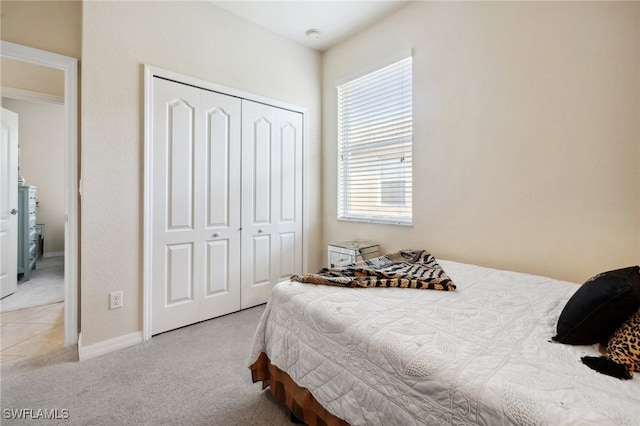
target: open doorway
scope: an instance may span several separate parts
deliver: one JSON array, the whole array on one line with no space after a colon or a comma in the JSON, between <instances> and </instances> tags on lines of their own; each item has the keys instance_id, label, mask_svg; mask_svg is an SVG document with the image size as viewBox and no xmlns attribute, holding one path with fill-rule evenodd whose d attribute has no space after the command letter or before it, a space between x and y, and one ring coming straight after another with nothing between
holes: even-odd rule
<instances>
[{"instance_id":1,"label":"open doorway","mask_svg":"<svg viewBox=\"0 0 640 426\"><path fill-rule=\"evenodd\" d=\"M63 161L61 165L64 175L63 183L64 211L62 216L63 240L62 246L57 249L53 237L49 242L49 256L40 258L40 266L44 269L48 258L54 259L51 266L63 270L64 328L64 346L77 344L79 330L78 317L78 211L78 147L77 136L78 128L77 63L77 59L8 42L2 41L0 52L1 58L61 71L63 80L63 93L59 97L61 102L64 138L63 145ZM14 99L5 104L12 104L16 108L16 102L24 102L33 101L30 96L38 97L37 92L16 88L3 88L3 97L9 92ZM45 225L44 232L40 231L44 235L42 250L37 250L44 255L47 251L48 234L53 236L54 229L49 230ZM62 263L62 268L58 265L54 263ZM3 66L3 80L5 75Z\"/></svg>"},{"instance_id":2,"label":"open doorway","mask_svg":"<svg viewBox=\"0 0 640 426\"><path fill-rule=\"evenodd\" d=\"M35 92L29 96L24 96L24 89L16 91L14 87L2 91L3 115L7 110L17 114L19 147L17 181L11 182L18 187L17 200L14 204L17 208L17 229L10 229L16 237L11 248L16 252L15 291L0 300L0 318L3 329L3 337L0 352L0 363L45 354L64 345L64 227L65 205L65 163L64 77L63 72L29 64L53 75L53 84L46 88L47 93ZM26 65L17 66L12 60L2 58L3 72L12 67L24 69ZM19 82L7 81L3 73L2 84L4 88L15 86ZM25 72L17 74L26 81Z\"/></svg>"}]
</instances>

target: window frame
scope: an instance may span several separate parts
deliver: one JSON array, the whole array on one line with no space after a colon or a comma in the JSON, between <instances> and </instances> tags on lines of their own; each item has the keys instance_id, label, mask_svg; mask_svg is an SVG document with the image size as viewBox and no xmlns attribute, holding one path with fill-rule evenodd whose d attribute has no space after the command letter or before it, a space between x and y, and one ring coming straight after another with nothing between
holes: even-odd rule
<instances>
[{"instance_id":1,"label":"window frame","mask_svg":"<svg viewBox=\"0 0 640 426\"><path fill-rule=\"evenodd\" d=\"M413 52L409 50L396 55L384 62L336 82L337 96L337 192L337 220L345 221L413 226L413 168L412 164L413 150ZM369 78L377 74L383 75L385 70L397 65L398 69L394 71L405 85L406 79L403 73L407 72L407 61L410 85L408 92L404 91L397 98L405 107L398 120L399 125L390 127L392 135L375 141L367 141L363 143L350 143L344 140L349 131L343 131L343 121L348 119L348 112L344 113L343 108L354 105L343 105L341 90L347 90L352 86L357 86L357 80ZM350 164L353 168L354 159L344 163L345 155L359 152L374 151L366 158L370 163L363 172L374 176L375 150L384 152L385 148L390 150L383 156L377 158L381 171L384 163L392 163L394 154L405 153L399 158L400 162L405 162L405 157L409 157L407 164L385 172L379 171L378 194L377 211L372 211L374 201L366 201L362 208L371 210L365 214L354 214L353 201L361 201L371 196L371 189L362 191L368 195L357 197L350 196L349 185L353 185L353 177L350 181ZM392 180L404 182L402 196L398 196L404 203L388 202L388 188L383 187ZM378 93L382 93L394 82L390 78L381 89L379 85L374 90ZM408 136L400 137L403 132L396 129L408 129ZM407 98L408 100L408 122L406 112ZM362 108L362 104L355 103L356 108ZM393 177L394 173L406 177ZM385 181L383 173L387 175Z\"/></svg>"}]
</instances>

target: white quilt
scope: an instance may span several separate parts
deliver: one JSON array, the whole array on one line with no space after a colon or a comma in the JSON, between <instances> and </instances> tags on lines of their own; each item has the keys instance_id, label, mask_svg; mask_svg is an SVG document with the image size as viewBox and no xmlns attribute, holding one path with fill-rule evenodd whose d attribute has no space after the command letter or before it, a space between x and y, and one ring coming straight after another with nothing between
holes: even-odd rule
<instances>
[{"instance_id":1,"label":"white quilt","mask_svg":"<svg viewBox=\"0 0 640 426\"><path fill-rule=\"evenodd\" d=\"M549 341L555 333L556 321L565 303L578 288L576 284L536 276L438 260L457 287L455 292L386 288L350 289L283 281L275 287L255 335L250 362L254 362L263 351L276 366L289 374L298 385L308 389L328 411L354 425L513 425L640 425L640 373L631 380L623 381L597 373L581 363L580 356L598 354L595 347L564 345Z\"/></svg>"}]
</instances>

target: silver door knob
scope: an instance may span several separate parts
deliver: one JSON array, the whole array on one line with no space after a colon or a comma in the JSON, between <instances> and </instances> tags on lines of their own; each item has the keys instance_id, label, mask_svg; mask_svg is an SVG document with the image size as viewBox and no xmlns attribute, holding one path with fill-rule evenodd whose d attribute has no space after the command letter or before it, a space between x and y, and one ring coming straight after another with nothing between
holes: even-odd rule
<instances>
[{"instance_id":1,"label":"silver door knob","mask_svg":"<svg viewBox=\"0 0 640 426\"><path fill-rule=\"evenodd\" d=\"M16 215L18 212L18 210L16 209L12 209L10 213L13 215Z\"/></svg>"},{"instance_id":2,"label":"silver door knob","mask_svg":"<svg viewBox=\"0 0 640 426\"><path fill-rule=\"evenodd\" d=\"M262 229L258 229L258 233L262 233L264 231Z\"/></svg>"},{"instance_id":3,"label":"silver door knob","mask_svg":"<svg viewBox=\"0 0 640 426\"><path fill-rule=\"evenodd\" d=\"M215 238L219 237L220 234L216 232L216 233L213 234L212 237Z\"/></svg>"}]
</instances>

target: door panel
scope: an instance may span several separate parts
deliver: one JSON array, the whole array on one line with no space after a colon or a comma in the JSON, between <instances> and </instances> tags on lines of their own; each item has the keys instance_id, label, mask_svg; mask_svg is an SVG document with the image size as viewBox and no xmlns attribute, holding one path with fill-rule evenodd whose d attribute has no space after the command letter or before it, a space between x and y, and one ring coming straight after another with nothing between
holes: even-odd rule
<instances>
[{"instance_id":1,"label":"door panel","mask_svg":"<svg viewBox=\"0 0 640 426\"><path fill-rule=\"evenodd\" d=\"M296 173L299 171L296 167L296 151L298 148L296 145L296 129L288 123L282 127L280 140L281 144L281 158L280 162L281 170L279 182L280 182L281 203L280 214L280 222L291 222L295 221L296 211L295 212L296 200L296 184L297 178Z\"/></svg>"},{"instance_id":2,"label":"door panel","mask_svg":"<svg viewBox=\"0 0 640 426\"><path fill-rule=\"evenodd\" d=\"M288 111L263 104L242 100L242 165L242 204L242 281L241 304L243 309L266 302L275 283L289 278L290 273L302 273L302 114ZM283 252L289 258L283 259Z\"/></svg>"},{"instance_id":3,"label":"door panel","mask_svg":"<svg viewBox=\"0 0 640 426\"><path fill-rule=\"evenodd\" d=\"M240 248L240 208L239 203L240 181L240 99L157 78L153 80L152 145L153 212L152 273L152 335L238 310L240 306L239 266Z\"/></svg>"},{"instance_id":4,"label":"door panel","mask_svg":"<svg viewBox=\"0 0 640 426\"><path fill-rule=\"evenodd\" d=\"M167 267L166 280L166 306L170 306L177 303L193 301L193 244L189 243L185 244L166 245L166 263Z\"/></svg>"},{"instance_id":5,"label":"door panel","mask_svg":"<svg viewBox=\"0 0 640 426\"><path fill-rule=\"evenodd\" d=\"M189 176L194 170L193 158L196 133L196 108L199 104L199 91L191 86L184 89L175 83L154 78L152 128L152 152L153 206L152 227L153 231L152 254L152 335L195 322L198 317L196 278L197 268L192 263L197 257L196 233L194 216L197 209L193 184L193 177Z\"/></svg>"},{"instance_id":6,"label":"door panel","mask_svg":"<svg viewBox=\"0 0 640 426\"><path fill-rule=\"evenodd\" d=\"M201 89L200 112L203 143L197 148L202 148L196 157L205 160L200 163L203 169L198 179L203 185L198 191L203 194L203 217L199 225L202 251L201 272L202 298L199 311L199 321L234 312L240 309L240 254L241 232L240 204L241 144L241 101L237 98Z\"/></svg>"},{"instance_id":7,"label":"door panel","mask_svg":"<svg viewBox=\"0 0 640 426\"><path fill-rule=\"evenodd\" d=\"M297 272L295 259L296 257L296 250L302 249L296 246L296 232L280 233L280 241L279 248L280 246L279 259L279 272L278 276L279 280L288 279L293 274Z\"/></svg>"},{"instance_id":8,"label":"door panel","mask_svg":"<svg viewBox=\"0 0 640 426\"><path fill-rule=\"evenodd\" d=\"M253 252L252 279L251 285L253 287L261 285L270 284L271 280L271 263L270 258L271 251L270 236L268 235L253 236Z\"/></svg>"},{"instance_id":9,"label":"door panel","mask_svg":"<svg viewBox=\"0 0 640 426\"><path fill-rule=\"evenodd\" d=\"M229 278L229 240L219 240L217 241L211 241L207 243L207 277L206 275L207 291L204 297L211 297L224 292L228 292L230 287Z\"/></svg>"},{"instance_id":10,"label":"door panel","mask_svg":"<svg viewBox=\"0 0 640 426\"><path fill-rule=\"evenodd\" d=\"M272 124L267 117L260 116L254 123L251 141L253 160L251 175L253 183L253 189L254 199L252 204L254 213L253 223L257 224L261 223L266 224L270 223L271 205L271 170Z\"/></svg>"},{"instance_id":11,"label":"door panel","mask_svg":"<svg viewBox=\"0 0 640 426\"><path fill-rule=\"evenodd\" d=\"M190 105L182 99L178 99L168 105L167 115L169 130L167 163L169 186L168 206L169 218L168 229L193 228L194 194L193 182L194 170L195 116L195 105Z\"/></svg>"},{"instance_id":12,"label":"door panel","mask_svg":"<svg viewBox=\"0 0 640 426\"><path fill-rule=\"evenodd\" d=\"M229 145L230 122L231 118L223 109L215 108L206 112L207 118L207 144L208 152L207 159L208 163L206 168L208 173L207 210L208 227L220 226L225 227L229 226L229 215L230 157L231 148Z\"/></svg>"},{"instance_id":13,"label":"door panel","mask_svg":"<svg viewBox=\"0 0 640 426\"><path fill-rule=\"evenodd\" d=\"M17 196L18 158L18 114L2 108L1 120L2 124L2 138L0 154L0 281L0 297L5 297L15 292L17 288L17 216L18 202ZM15 213L11 212L15 209Z\"/></svg>"},{"instance_id":14,"label":"door panel","mask_svg":"<svg viewBox=\"0 0 640 426\"><path fill-rule=\"evenodd\" d=\"M303 273L302 267L303 243L303 180L302 176L303 156L303 119L302 114L280 109L277 112L277 121L282 149L281 154L282 160L281 164L282 174L280 181L282 185L280 190L281 198L281 209L278 216L279 221L276 225L280 240L279 251L280 266L278 280L280 281L289 279L290 275Z\"/></svg>"}]
</instances>

